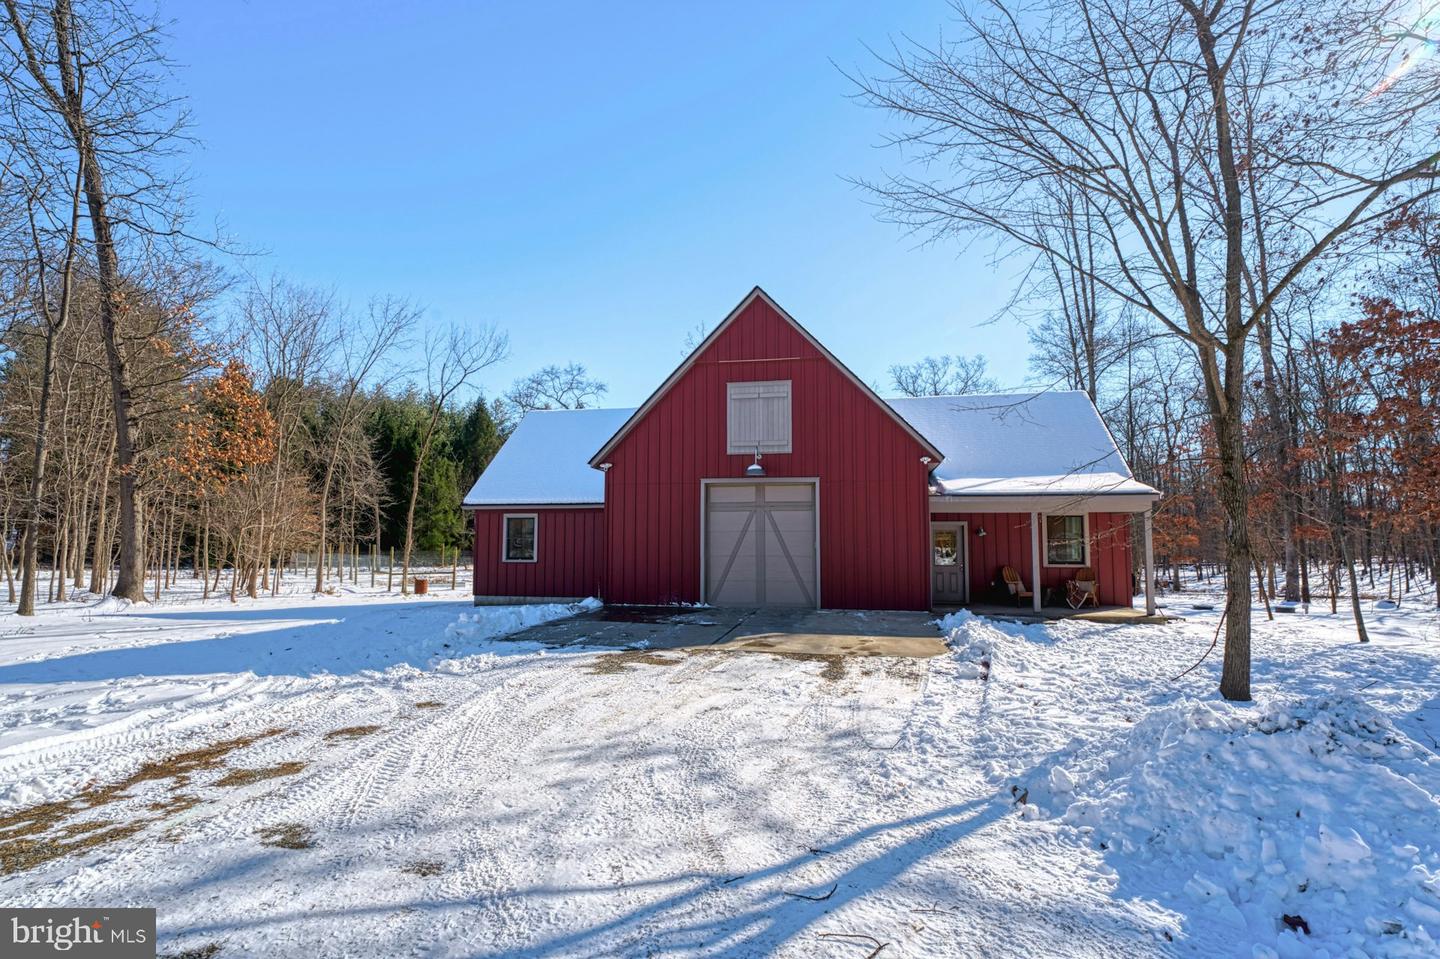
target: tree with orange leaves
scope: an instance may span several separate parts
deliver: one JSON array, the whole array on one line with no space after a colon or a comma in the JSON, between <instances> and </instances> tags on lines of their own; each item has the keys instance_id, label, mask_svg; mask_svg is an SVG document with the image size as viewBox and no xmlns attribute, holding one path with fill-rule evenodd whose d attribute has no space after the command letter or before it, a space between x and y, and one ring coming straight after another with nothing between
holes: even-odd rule
<instances>
[{"instance_id":1,"label":"tree with orange leaves","mask_svg":"<svg viewBox=\"0 0 1440 959\"><path fill-rule=\"evenodd\" d=\"M191 483L204 517L200 554L208 563L210 534L217 505L223 506L228 498L247 503L252 498L245 489L254 477L254 468L271 462L276 454L276 424L262 396L254 389L249 373L239 361L230 360L219 376L199 391L198 402L186 406L179 430L178 451L169 464ZM232 563L231 600L235 599L243 565L248 591L254 596L258 558L244 559L247 525L221 522ZM222 517L234 518L253 509L222 511ZM204 590L207 597L211 587L207 569Z\"/></svg>"},{"instance_id":2,"label":"tree with orange leaves","mask_svg":"<svg viewBox=\"0 0 1440 959\"><path fill-rule=\"evenodd\" d=\"M1423 311L1403 309L1390 298L1363 299L1361 319L1343 324L1328 337L1328 350L1344 372L1340 388L1357 398L1357 408L1339 426L1354 437L1365 437L1380 453L1372 457L1373 479L1384 492L1390 520L1398 530L1421 534L1431 546L1432 574L1436 581L1436 602L1440 607L1440 319Z\"/></svg>"},{"instance_id":3,"label":"tree with orange leaves","mask_svg":"<svg viewBox=\"0 0 1440 959\"><path fill-rule=\"evenodd\" d=\"M263 399L254 389L248 372L240 361L230 360L218 377L201 391L199 403L183 408L187 418L180 424L179 454L170 460L170 465L196 485L198 493L223 492L230 482L242 476L249 467L270 462L275 454L275 422Z\"/></svg>"}]
</instances>

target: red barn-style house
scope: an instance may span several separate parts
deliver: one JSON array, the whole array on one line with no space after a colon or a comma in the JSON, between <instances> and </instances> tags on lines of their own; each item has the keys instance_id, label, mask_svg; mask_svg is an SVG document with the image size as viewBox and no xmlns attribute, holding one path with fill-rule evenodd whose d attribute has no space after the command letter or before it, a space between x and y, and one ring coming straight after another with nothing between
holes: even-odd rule
<instances>
[{"instance_id":1,"label":"red barn-style house","mask_svg":"<svg viewBox=\"0 0 1440 959\"><path fill-rule=\"evenodd\" d=\"M1093 569L1101 604L1129 606L1132 601L1131 523L1143 516L1147 584L1151 582L1149 512L1160 493L1135 480L1093 404L1080 392L882 399L758 287L741 302L638 409L534 411L526 416L463 501L474 515L476 604L570 601L594 595L616 604L678 604L918 610L993 601L1007 595L1003 567L1017 570L1037 610L1047 593L1055 602L1080 569Z\"/></svg>"}]
</instances>

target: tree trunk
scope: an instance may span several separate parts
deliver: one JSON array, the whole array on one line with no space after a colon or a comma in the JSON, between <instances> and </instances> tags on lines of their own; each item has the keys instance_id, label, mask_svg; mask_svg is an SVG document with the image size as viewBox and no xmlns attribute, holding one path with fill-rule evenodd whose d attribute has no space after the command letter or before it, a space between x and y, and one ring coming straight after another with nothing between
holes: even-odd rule
<instances>
[{"instance_id":1,"label":"tree trunk","mask_svg":"<svg viewBox=\"0 0 1440 959\"><path fill-rule=\"evenodd\" d=\"M326 556L329 491L333 473L333 457L327 463L321 486L319 509L319 528L317 553L320 560L316 562L314 592L323 592L326 572Z\"/></svg>"},{"instance_id":2,"label":"tree trunk","mask_svg":"<svg viewBox=\"0 0 1440 959\"><path fill-rule=\"evenodd\" d=\"M1225 241L1223 308L1224 341L1216 341L1208 331L1205 314L1194 286L1193 250L1186 256L1192 267L1182 300L1187 325L1201 347L1201 362L1215 433L1220 471L1217 495L1225 512L1226 572L1226 637L1220 689L1225 700L1249 702L1251 664L1250 577L1252 558L1244 464L1243 405L1246 392L1245 371L1246 329L1242 319L1244 260L1244 207L1228 102L1227 69L1217 54L1212 15L1187 3L1214 104L1215 150L1223 196L1222 228ZM1218 355L1224 358L1223 372L1217 368ZM1215 345L1208 350L1203 346L1207 341Z\"/></svg>"},{"instance_id":3,"label":"tree trunk","mask_svg":"<svg viewBox=\"0 0 1440 959\"><path fill-rule=\"evenodd\" d=\"M1431 560L1431 570L1432 584L1435 590L1436 607L1440 609L1440 527L1432 527L1431 534L1432 551Z\"/></svg>"},{"instance_id":4,"label":"tree trunk","mask_svg":"<svg viewBox=\"0 0 1440 959\"><path fill-rule=\"evenodd\" d=\"M1350 557L1345 535L1341 532L1338 537L1343 562L1347 571L1351 593L1351 606L1356 628L1358 641L1362 643L1369 643L1369 638L1363 616L1357 573Z\"/></svg>"},{"instance_id":5,"label":"tree trunk","mask_svg":"<svg viewBox=\"0 0 1440 959\"><path fill-rule=\"evenodd\" d=\"M95 246L95 264L99 293L99 316L109 375L119 474L118 488L120 556L114 596L143 603L144 599L144 547L141 511L138 502L136 453L133 440L134 412L127 361L121 348L120 326L125 312L125 294L109 211L109 196L74 63L76 51L72 48L73 20L70 0L56 0L52 12L58 48L57 63L65 109L65 120L79 160L87 209Z\"/></svg>"},{"instance_id":6,"label":"tree trunk","mask_svg":"<svg viewBox=\"0 0 1440 959\"><path fill-rule=\"evenodd\" d=\"M1331 450L1325 461L1330 499L1330 530L1336 557L1346 570L1351 594L1351 604L1359 641L1364 643L1369 641L1362 613L1358 579L1350 549L1348 533L1348 510L1339 478L1344 470L1343 461ZM1338 575L1336 579L1338 594Z\"/></svg>"},{"instance_id":7,"label":"tree trunk","mask_svg":"<svg viewBox=\"0 0 1440 959\"><path fill-rule=\"evenodd\" d=\"M8 598L8 602L15 603L17 599L17 593L14 579L13 562L8 546L10 525L9 511L7 502L2 525L0 525L0 558L4 563Z\"/></svg>"},{"instance_id":8,"label":"tree trunk","mask_svg":"<svg viewBox=\"0 0 1440 959\"><path fill-rule=\"evenodd\" d=\"M1309 550L1302 545L1300 559L1301 597L1303 603L1308 604L1312 601L1312 594L1309 573Z\"/></svg>"},{"instance_id":9,"label":"tree trunk","mask_svg":"<svg viewBox=\"0 0 1440 959\"><path fill-rule=\"evenodd\" d=\"M47 437L55 367L55 337L48 334L45 345L40 396L36 426L31 482L26 512L25 529L20 546L21 582L17 613L23 616L35 616L35 600L38 573L37 560L39 529L45 486L48 451Z\"/></svg>"},{"instance_id":10,"label":"tree trunk","mask_svg":"<svg viewBox=\"0 0 1440 959\"><path fill-rule=\"evenodd\" d=\"M61 602L65 597L66 589L65 585L68 572L66 567L70 520L69 513L69 504L67 503L64 511L60 516L54 539L54 552L52 556L52 572L51 581L54 594L51 602Z\"/></svg>"},{"instance_id":11,"label":"tree trunk","mask_svg":"<svg viewBox=\"0 0 1440 959\"><path fill-rule=\"evenodd\" d=\"M98 489L98 501L96 511L94 556L91 569L90 592L100 596L104 592L109 570L108 490L111 468L111 453L107 450L101 471Z\"/></svg>"},{"instance_id":12,"label":"tree trunk","mask_svg":"<svg viewBox=\"0 0 1440 959\"><path fill-rule=\"evenodd\" d=\"M1257 590L1264 604L1268 621L1274 621L1273 609L1271 603L1271 598L1274 594L1275 585L1272 579L1268 594L1264 582L1264 572L1257 558L1255 569L1257 580Z\"/></svg>"},{"instance_id":13,"label":"tree trunk","mask_svg":"<svg viewBox=\"0 0 1440 959\"><path fill-rule=\"evenodd\" d=\"M1237 397L1214 417L1220 469L1217 494L1225 515L1224 535L1226 547L1225 578L1227 591L1225 641L1220 689L1223 697L1231 701L1250 701L1251 645L1251 577L1253 564L1248 522L1248 495L1244 475L1243 433L1240 421L1240 401Z\"/></svg>"}]
</instances>

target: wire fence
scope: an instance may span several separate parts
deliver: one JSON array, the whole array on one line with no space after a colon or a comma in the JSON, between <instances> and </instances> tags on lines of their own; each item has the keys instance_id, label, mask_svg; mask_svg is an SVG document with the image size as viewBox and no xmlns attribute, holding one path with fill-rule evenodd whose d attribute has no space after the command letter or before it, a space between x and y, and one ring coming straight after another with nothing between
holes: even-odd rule
<instances>
[{"instance_id":1,"label":"wire fence","mask_svg":"<svg viewBox=\"0 0 1440 959\"><path fill-rule=\"evenodd\" d=\"M385 549L377 556L371 547L361 546L358 551L346 550L327 551L328 557L327 566L333 570L342 565L348 570L354 565L368 572L373 565L379 571L388 571L393 564L397 574L403 564L403 553L398 549ZM410 564L412 572L418 569L430 570L441 569L449 570L454 564L463 569L473 568L472 552L453 550L414 550ZM286 563L287 571L314 569L319 553L298 551L291 554Z\"/></svg>"},{"instance_id":2,"label":"wire fence","mask_svg":"<svg viewBox=\"0 0 1440 959\"><path fill-rule=\"evenodd\" d=\"M459 549L419 550L412 551L409 571L410 583L404 583L405 572L403 555L395 549L380 550L373 545L345 544L335 549L327 550L322 558L319 552L296 551L292 554L284 572L305 577L314 575L317 560L322 562L326 570L326 582L396 589L459 589L469 585L473 569L472 554Z\"/></svg>"}]
</instances>

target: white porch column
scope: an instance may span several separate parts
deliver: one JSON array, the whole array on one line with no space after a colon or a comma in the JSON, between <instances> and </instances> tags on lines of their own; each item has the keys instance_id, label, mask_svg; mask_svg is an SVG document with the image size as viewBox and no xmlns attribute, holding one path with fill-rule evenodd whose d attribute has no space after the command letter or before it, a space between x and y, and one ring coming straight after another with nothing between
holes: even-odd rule
<instances>
[{"instance_id":1,"label":"white porch column","mask_svg":"<svg viewBox=\"0 0 1440 959\"><path fill-rule=\"evenodd\" d=\"M1040 580L1041 559L1040 512L1030 512L1032 558L1031 571L1032 601L1034 611L1038 613L1042 610L1042 590Z\"/></svg>"},{"instance_id":2,"label":"white porch column","mask_svg":"<svg viewBox=\"0 0 1440 959\"><path fill-rule=\"evenodd\" d=\"M1153 507L1143 512L1144 546L1144 585L1146 613L1150 617L1156 615L1157 610L1155 592L1155 578L1153 548Z\"/></svg>"}]
</instances>

